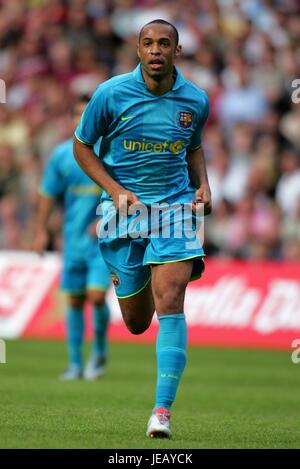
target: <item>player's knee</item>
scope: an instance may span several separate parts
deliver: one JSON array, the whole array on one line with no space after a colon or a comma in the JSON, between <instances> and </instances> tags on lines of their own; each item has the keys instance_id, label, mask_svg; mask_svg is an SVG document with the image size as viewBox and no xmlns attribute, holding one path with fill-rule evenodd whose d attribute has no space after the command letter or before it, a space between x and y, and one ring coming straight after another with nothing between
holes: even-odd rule
<instances>
[{"instance_id":1,"label":"player's knee","mask_svg":"<svg viewBox=\"0 0 300 469\"><path fill-rule=\"evenodd\" d=\"M88 294L88 300L94 305L98 307L102 307L104 305L105 301L105 292L99 291L90 291Z\"/></svg>"},{"instance_id":2,"label":"player's knee","mask_svg":"<svg viewBox=\"0 0 300 469\"><path fill-rule=\"evenodd\" d=\"M68 301L69 305L73 308L81 308L83 305L85 300L85 296L83 295L70 295L68 299Z\"/></svg>"},{"instance_id":3,"label":"player's knee","mask_svg":"<svg viewBox=\"0 0 300 469\"><path fill-rule=\"evenodd\" d=\"M176 310L181 303L183 298L186 286L186 283L180 282L171 282L167 287L159 286L155 291L155 295L157 306L161 307L158 309L163 309L169 311Z\"/></svg>"},{"instance_id":4,"label":"player's knee","mask_svg":"<svg viewBox=\"0 0 300 469\"><path fill-rule=\"evenodd\" d=\"M126 326L131 333L135 335L139 335L146 331L149 327L151 323L151 321L146 321L140 322L142 321L130 318L126 318L125 321Z\"/></svg>"}]
</instances>

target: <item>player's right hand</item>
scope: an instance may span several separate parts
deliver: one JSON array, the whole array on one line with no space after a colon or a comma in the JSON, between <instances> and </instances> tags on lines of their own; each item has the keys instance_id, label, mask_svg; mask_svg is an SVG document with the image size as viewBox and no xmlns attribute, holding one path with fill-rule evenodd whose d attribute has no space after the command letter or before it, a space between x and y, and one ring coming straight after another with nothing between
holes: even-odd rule
<instances>
[{"instance_id":1,"label":"player's right hand","mask_svg":"<svg viewBox=\"0 0 300 469\"><path fill-rule=\"evenodd\" d=\"M47 247L49 240L49 236L47 231L45 230L39 230L36 234L35 239L33 243L32 249L38 254L42 255L45 251Z\"/></svg>"},{"instance_id":2,"label":"player's right hand","mask_svg":"<svg viewBox=\"0 0 300 469\"><path fill-rule=\"evenodd\" d=\"M141 203L136 194L132 192L125 189L119 191L114 195L112 196L113 200L115 206L117 211L119 211L121 215L126 216L124 215L130 214L130 207L134 204L139 204Z\"/></svg>"}]
</instances>

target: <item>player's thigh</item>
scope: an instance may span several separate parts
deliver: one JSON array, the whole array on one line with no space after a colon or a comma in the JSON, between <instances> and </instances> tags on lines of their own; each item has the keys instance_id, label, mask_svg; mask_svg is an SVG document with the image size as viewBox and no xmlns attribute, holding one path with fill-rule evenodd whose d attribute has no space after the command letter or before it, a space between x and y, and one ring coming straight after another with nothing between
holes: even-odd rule
<instances>
[{"instance_id":1,"label":"player's thigh","mask_svg":"<svg viewBox=\"0 0 300 469\"><path fill-rule=\"evenodd\" d=\"M160 264L156 264L152 265L152 289L155 306L158 315L165 314L169 314L182 313L183 311L184 299L186 287L190 280L193 268L193 260L187 260L185 261L175 262Z\"/></svg>"},{"instance_id":2,"label":"player's thigh","mask_svg":"<svg viewBox=\"0 0 300 469\"><path fill-rule=\"evenodd\" d=\"M114 285L117 297L120 299L132 297L144 289L150 280L151 274L150 267L143 265L143 261L147 240L143 239L132 239L128 237L126 238L120 238L102 242L100 242L101 253L110 273L111 279Z\"/></svg>"},{"instance_id":3,"label":"player's thigh","mask_svg":"<svg viewBox=\"0 0 300 469\"><path fill-rule=\"evenodd\" d=\"M123 318L125 323L127 327L132 333L139 334L145 331L150 326L155 309L153 297L152 293L151 282L148 282L146 286L142 290L135 294L127 298L118 298L119 303Z\"/></svg>"},{"instance_id":4,"label":"player's thigh","mask_svg":"<svg viewBox=\"0 0 300 469\"><path fill-rule=\"evenodd\" d=\"M152 288L156 311L158 315L163 314L170 314L183 311L183 307L185 291L188 282L200 276L203 270L203 263L202 259L204 254L202 246L196 231L192 229L188 232L185 226L192 227L192 215L186 214L182 216L179 204L179 216L169 219L170 229L168 233L163 233L158 237L151 237L150 242L147 247L144 260L145 264L151 265L152 273ZM163 224L162 227L165 228L168 220L162 220Z\"/></svg>"},{"instance_id":5,"label":"player's thigh","mask_svg":"<svg viewBox=\"0 0 300 469\"><path fill-rule=\"evenodd\" d=\"M100 243L101 251L110 272L120 306L124 321L131 332L138 333L143 329L147 328L151 321L154 309L150 284L151 274L150 267L143 264L145 249L148 241L145 239L134 239L126 237Z\"/></svg>"}]
</instances>

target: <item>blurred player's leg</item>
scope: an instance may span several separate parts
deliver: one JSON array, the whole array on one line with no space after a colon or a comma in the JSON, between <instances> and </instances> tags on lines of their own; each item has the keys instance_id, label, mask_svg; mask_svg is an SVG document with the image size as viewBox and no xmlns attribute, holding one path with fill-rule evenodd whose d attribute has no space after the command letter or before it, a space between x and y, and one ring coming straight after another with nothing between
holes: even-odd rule
<instances>
[{"instance_id":1,"label":"blurred player's leg","mask_svg":"<svg viewBox=\"0 0 300 469\"><path fill-rule=\"evenodd\" d=\"M68 302L66 322L67 330L68 353L69 359L69 367L60 377L60 379L67 381L78 379L82 377L83 360L82 351L84 336L84 324L83 309L85 297L82 295L69 295Z\"/></svg>"},{"instance_id":2,"label":"blurred player's leg","mask_svg":"<svg viewBox=\"0 0 300 469\"><path fill-rule=\"evenodd\" d=\"M157 338L156 348L157 360L157 374L156 397L153 413L148 423L147 435L154 437L170 437L170 409L175 399L176 393L186 362L187 330L185 318L183 311L184 297L187 284L190 279L193 265L193 261L185 261L152 266L152 287L154 300L160 326Z\"/></svg>"},{"instance_id":3,"label":"blurred player's leg","mask_svg":"<svg viewBox=\"0 0 300 469\"><path fill-rule=\"evenodd\" d=\"M88 291L88 298L92 305L93 311L93 318L94 338L90 357L84 372L84 377L91 380L96 379L104 374L107 360L108 345L107 336L107 332L109 321L110 312L105 300L105 292L99 291Z\"/></svg>"},{"instance_id":4,"label":"blurred player's leg","mask_svg":"<svg viewBox=\"0 0 300 469\"><path fill-rule=\"evenodd\" d=\"M107 336L110 312L105 300L106 293L110 285L110 273L99 251L99 246L96 240L89 254L87 265L87 272L86 287L88 299L92 306L94 337L90 357L84 371L84 375L85 379L94 380L103 375L105 371L105 367L107 360L108 347Z\"/></svg>"}]
</instances>

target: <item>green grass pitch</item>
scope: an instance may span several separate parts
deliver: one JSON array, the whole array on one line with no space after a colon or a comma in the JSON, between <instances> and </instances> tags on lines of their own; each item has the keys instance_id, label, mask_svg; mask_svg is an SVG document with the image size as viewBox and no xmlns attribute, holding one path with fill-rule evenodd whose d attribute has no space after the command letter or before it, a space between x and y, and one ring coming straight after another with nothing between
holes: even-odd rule
<instances>
[{"instance_id":1,"label":"green grass pitch","mask_svg":"<svg viewBox=\"0 0 300 469\"><path fill-rule=\"evenodd\" d=\"M165 449L204 448L296 448L300 446L299 405L300 381L300 365L292 364L290 352L202 348L189 348L187 367L173 407L172 422L173 439L169 440L148 440L145 435L146 424L152 408L155 386L155 356L154 345L111 344L109 365L105 377L96 382L83 381L68 383L59 382L57 376L65 367L66 352L64 342L20 340L8 341L6 346L7 364L0 364L0 405L1 409L0 448L141 448Z\"/></svg>"}]
</instances>

